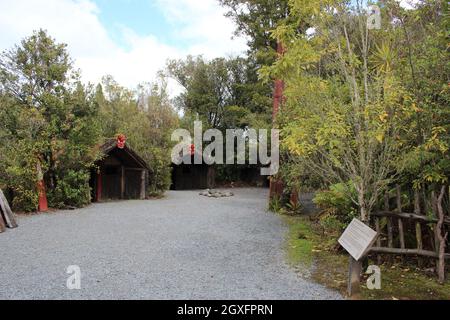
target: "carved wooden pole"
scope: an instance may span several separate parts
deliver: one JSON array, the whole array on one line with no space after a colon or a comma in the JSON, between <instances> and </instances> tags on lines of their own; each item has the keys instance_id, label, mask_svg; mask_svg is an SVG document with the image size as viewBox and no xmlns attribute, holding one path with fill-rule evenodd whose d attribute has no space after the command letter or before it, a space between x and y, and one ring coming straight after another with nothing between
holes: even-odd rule
<instances>
[{"instance_id":1,"label":"carved wooden pole","mask_svg":"<svg viewBox=\"0 0 450 320\"><path fill-rule=\"evenodd\" d=\"M38 183L37 188L38 186L39 199L38 208L39 212L44 212L48 211L48 205L46 191L45 185L44 178L41 165L38 161L37 167Z\"/></svg>"},{"instance_id":2,"label":"carved wooden pole","mask_svg":"<svg viewBox=\"0 0 450 320\"><path fill-rule=\"evenodd\" d=\"M275 124L278 114L284 101L284 94L285 84L283 80L277 79L274 84L273 105L273 123ZM270 198L273 198L275 196L282 197L284 189L283 181L271 178L270 183ZM298 195L298 190L294 189L291 193L290 197L290 201L293 205L297 205L299 200ZM277 41L277 52L279 59L285 54L285 49L281 41Z\"/></svg>"},{"instance_id":3,"label":"carved wooden pole","mask_svg":"<svg viewBox=\"0 0 450 320\"><path fill-rule=\"evenodd\" d=\"M280 79L276 79L274 84L273 105L273 114L272 116L273 120L273 124L275 124L278 113L283 102L284 81ZM283 185L282 181L271 177L270 182L270 199L273 199L276 195L276 197L281 198L283 191ZM277 44L277 49L278 57L281 58L284 53L284 49L282 44L279 40Z\"/></svg>"},{"instance_id":4,"label":"carved wooden pole","mask_svg":"<svg viewBox=\"0 0 450 320\"><path fill-rule=\"evenodd\" d=\"M285 85L283 80L280 79L276 79L278 80L275 80L275 84L273 102L273 122L275 122L279 111L284 99L284 89ZM285 51L283 46L281 42L277 42L277 53L279 58L280 58L284 55Z\"/></svg>"}]
</instances>

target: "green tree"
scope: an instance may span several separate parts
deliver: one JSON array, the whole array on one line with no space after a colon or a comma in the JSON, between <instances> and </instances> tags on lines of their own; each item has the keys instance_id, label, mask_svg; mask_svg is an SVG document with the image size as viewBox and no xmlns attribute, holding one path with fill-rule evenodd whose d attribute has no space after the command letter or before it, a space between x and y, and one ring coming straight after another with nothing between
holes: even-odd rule
<instances>
[{"instance_id":1,"label":"green tree","mask_svg":"<svg viewBox=\"0 0 450 320\"><path fill-rule=\"evenodd\" d=\"M350 182L356 193L347 194L360 209L360 219L368 221L370 213L377 202L379 196L398 173L394 168L402 151L402 139L415 112L411 95L396 73L387 67L381 73L373 61L379 53L380 40L390 35L395 25L384 23L384 30L367 30L367 16L360 1L355 4L332 0L318 2L290 1L294 23L277 28L273 36L286 44L287 52L270 70L265 69L261 73L284 79L286 83L286 102L280 120L283 148L302 162L302 167L319 176L329 184ZM306 23L314 29L313 34L298 33L299 23Z\"/></svg>"},{"instance_id":2,"label":"green tree","mask_svg":"<svg viewBox=\"0 0 450 320\"><path fill-rule=\"evenodd\" d=\"M272 31L278 27L288 22L290 15L290 8L288 0L219 0L222 6L228 9L227 16L231 18L237 25L236 35L245 35L248 39L249 51L250 55L256 60L259 65L271 65L276 59L276 52L278 43L278 39L272 38Z\"/></svg>"},{"instance_id":3,"label":"green tree","mask_svg":"<svg viewBox=\"0 0 450 320\"><path fill-rule=\"evenodd\" d=\"M185 90L177 99L177 106L189 117L198 115L206 126L223 130L227 129L251 127L265 127L270 121L269 113L270 95L266 94L264 85L258 82L254 72L254 67L249 59L239 58L218 58L211 61L207 61L201 57L189 57L185 60L171 61L168 65L168 75L176 80Z\"/></svg>"},{"instance_id":4,"label":"green tree","mask_svg":"<svg viewBox=\"0 0 450 320\"><path fill-rule=\"evenodd\" d=\"M2 152L7 160L7 166L2 166L2 174L5 178L3 183L12 189L15 194L14 205L25 210L35 210L37 206L37 195L36 184L38 177L38 167L42 168L49 193L49 198L51 206L75 205L79 206L89 203L88 169L97 156L92 147L98 143L100 133L96 121L97 110L89 96L90 89L83 86L79 81L78 73L73 70L71 61L64 44L58 44L41 29L10 50L3 53L0 59L0 90L3 96L0 106L0 117L7 120L2 121L2 131L7 143L2 146Z\"/></svg>"}]
</instances>

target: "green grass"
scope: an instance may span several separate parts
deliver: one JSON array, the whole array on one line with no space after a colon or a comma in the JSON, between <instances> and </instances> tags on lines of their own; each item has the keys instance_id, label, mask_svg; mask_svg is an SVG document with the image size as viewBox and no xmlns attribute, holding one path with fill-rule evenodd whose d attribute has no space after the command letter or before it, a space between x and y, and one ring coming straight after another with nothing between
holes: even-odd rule
<instances>
[{"instance_id":1,"label":"green grass","mask_svg":"<svg viewBox=\"0 0 450 320\"><path fill-rule=\"evenodd\" d=\"M450 281L447 281L444 285L440 285L437 280L435 275L426 276L423 271L402 266L396 265L390 266L381 266L382 282L382 289L373 291L369 290L364 286L362 286L362 297L365 299L372 299L381 300L385 299L396 300L450 300Z\"/></svg>"},{"instance_id":2,"label":"green grass","mask_svg":"<svg viewBox=\"0 0 450 320\"><path fill-rule=\"evenodd\" d=\"M314 235L312 231L306 224L302 223L297 223L295 217L285 217L285 219L290 226L287 244L287 250L288 260L291 265L296 266L302 265L309 268L312 266L313 259L314 239L313 240Z\"/></svg>"},{"instance_id":3,"label":"green grass","mask_svg":"<svg viewBox=\"0 0 450 320\"><path fill-rule=\"evenodd\" d=\"M289 263L298 269L304 276L305 272L311 279L328 287L337 290L345 295L347 282L348 258L346 254L339 253L336 249L338 234L328 233L317 223L307 218L295 216L282 216L289 227L289 231L286 243L286 250ZM382 289L372 291L367 289L364 278L361 284L361 295L356 298L368 300L450 300L450 279L443 286L438 283L435 275L428 275L422 270L411 267L407 267L396 264L391 266L381 265L382 277Z\"/></svg>"}]
</instances>

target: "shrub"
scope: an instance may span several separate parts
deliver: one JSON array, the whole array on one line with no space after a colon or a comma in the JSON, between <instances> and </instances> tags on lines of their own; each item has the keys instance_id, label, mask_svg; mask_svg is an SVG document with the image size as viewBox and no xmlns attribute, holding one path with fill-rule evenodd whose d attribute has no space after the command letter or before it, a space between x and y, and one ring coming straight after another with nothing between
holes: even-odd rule
<instances>
[{"instance_id":1,"label":"shrub","mask_svg":"<svg viewBox=\"0 0 450 320\"><path fill-rule=\"evenodd\" d=\"M149 196L158 196L162 194L170 188L171 182L171 174L172 170L170 160L166 155L166 151L159 148L152 148L152 158L149 162L152 170L149 181Z\"/></svg>"},{"instance_id":2,"label":"shrub","mask_svg":"<svg viewBox=\"0 0 450 320\"><path fill-rule=\"evenodd\" d=\"M323 210L323 213L332 216L336 217L340 222L345 223L349 223L353 218L358 216L358 210L356 204L351 200L352 196L356 194L355 189L349 184L340 183L331 186L329 190L325 191L318 192L313 200L316 205Z\"/></svg>"},{"instance_id":3,"label":"shrub","mask_svg":"<svg viewBox=\"0 0 450 320\"><path fill-rule=\"evenodd\" d=\"M57 185L54 190L50 190L48 193L48 199L50 207L57 208L64 208L69 206L74 207L82 207L91 203L91 191L89 185L90 174L85 170L67 170L63 176L57 176Z\"/></svg>"},{"instance_id":4,"label":"shrub","mask_svg":"<svg viewBox=\"0 0 450 320\"><path fill-rule=\"evenodd\" d=\"M269 210L276 213L279 213L283 210L282 205L280 197L276 196L273 196L269 203Z\"/></svg>"},{"instance_id":5,"label":"shrub","mask_svg":"<svg viewBox=\"0 0 450 320\"><path fill-rule=\"evenodd\" d=\"M320 221L320 225L329 233L337 235L340 235L343 230L345 229L346 225L346 224L339 220L337 216L333 215L326 215L321 217Z\"/></svg>"}]
</instances>

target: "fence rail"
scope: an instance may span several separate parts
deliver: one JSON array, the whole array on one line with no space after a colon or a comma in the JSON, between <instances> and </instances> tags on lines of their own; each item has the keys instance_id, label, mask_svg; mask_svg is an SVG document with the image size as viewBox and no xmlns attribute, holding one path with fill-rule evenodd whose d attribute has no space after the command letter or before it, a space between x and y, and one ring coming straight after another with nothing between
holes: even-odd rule
<instances>
[{"instance_id":1,"label":"fence rail","mask_svg":"<svg viewBox=\"0 0 450 320\"><path fill-rule=\"evenodd\" d=\"M446 185L441 187L439 194L432 190L430 195L431 201L421 201L421 196L418 191L414 191L414 213L403 212L403 208L401 194L401 189L397 185L395 197L391 197L387 192L384 198L384 209L371 214L372 222L379 236L374 247L371 249L371 253L377 254L379 262L381 262L381 254L412 256L435 259L437 272L441 283L445 282L445 261L450 259L450 253L446 252L448 248L447 243L450 226L450 208L444 208L444 198L450 199L449 189ZM411 238L415 238L415 248L406 247L411 244ZM391 199L395 199L396 206L395 209L391 209ZM430 203L429 210L424 209L422 203ZM432 211L432 216L425 215L426 211Z\"/></svg>"}]
</instances>

